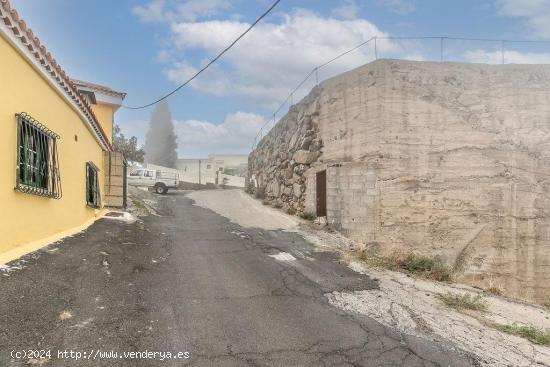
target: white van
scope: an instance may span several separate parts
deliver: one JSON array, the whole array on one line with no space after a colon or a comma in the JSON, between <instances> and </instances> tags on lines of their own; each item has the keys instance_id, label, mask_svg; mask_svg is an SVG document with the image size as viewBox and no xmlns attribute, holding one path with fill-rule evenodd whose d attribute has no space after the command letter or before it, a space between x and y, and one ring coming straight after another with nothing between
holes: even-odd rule
<instances>
[{"instance_id":1,"label":"white van","mask_svg":"<svg viewBox=\"0 0 550 367\"><path fill-rule=\"evenodd\" d=\"M166 194L170 188L177 188L179 181L179 177L177 173L163 172L159 170L143 169L140 168L128 174L128 185L152 188L157 194Z\"/></svg>"}]
</instances>

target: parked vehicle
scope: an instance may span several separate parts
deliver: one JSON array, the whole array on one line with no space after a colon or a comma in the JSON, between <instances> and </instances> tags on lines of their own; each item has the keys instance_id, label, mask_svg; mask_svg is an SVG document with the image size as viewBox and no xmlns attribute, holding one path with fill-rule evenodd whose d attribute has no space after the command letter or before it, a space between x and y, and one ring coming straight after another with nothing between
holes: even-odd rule
<instances>
[{"instance_id":1,"label":"parked vehicle","mask_svg":"<svg viewBox=\"0 0 550 367\"><path fill-rule=\"evenodd\" d=\"M128 174L128 185L144 187L147 187L154 190L157 194L166 194L170 188L176 188L179 183L179 177L177 173L168 172L164 172L160 170L142 169L138 169Z\"/></svg>"}]
</instances>

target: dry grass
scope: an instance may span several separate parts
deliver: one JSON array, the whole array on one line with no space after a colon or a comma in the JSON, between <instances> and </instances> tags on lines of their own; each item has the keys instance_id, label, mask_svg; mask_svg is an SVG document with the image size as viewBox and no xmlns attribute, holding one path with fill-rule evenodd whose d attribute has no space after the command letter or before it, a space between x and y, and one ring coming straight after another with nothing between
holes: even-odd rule
<instances>
[{"instance_id":1,"label":"dry grass","mask_svg":"<svg viewBox=\"0 0 550 367\"><path fill-rule=\"evenodd\" d=\"M504 291L502 284L501 284L496 281L491 277L488 282L488 286L486 289L487 292L494 295L499 296L503 295Z\"/></svg>"},{"instance_id":2,"label":"dry grass","mask_svg":"<svg viewBox=\"0 0 550 367\"><path fill-rule=\"evenodd\" d=\"M487 289L487 292L493 295L500 296L504 293L503 292L501 288L496 286L492 286Z\"/></svg>"},{"instance_id":3,"label":"dry grass","mask_svg":"<svg viewBox=\"0 0 550 367\"><path fill-rule=\"evenodd\" d=\"M438 296L445 305L458 310L469 309L467 310L486 311L487 309L487 305L483 299L482 295L472 295L468 293L460 294L455 294L448 292L446 294Z\"/></svg>"},{"instance_id":4,"label":"dry grass","mask_svg":"<svg viewBox=\"0 0 550 367\"><path fill-rule=\"evenodd\" d=\"M68 310L65 310L61 312L59 316L59 319L63 321L64 320L69 319L73 317L72 313Z\"/></svg>"}]
</instances>

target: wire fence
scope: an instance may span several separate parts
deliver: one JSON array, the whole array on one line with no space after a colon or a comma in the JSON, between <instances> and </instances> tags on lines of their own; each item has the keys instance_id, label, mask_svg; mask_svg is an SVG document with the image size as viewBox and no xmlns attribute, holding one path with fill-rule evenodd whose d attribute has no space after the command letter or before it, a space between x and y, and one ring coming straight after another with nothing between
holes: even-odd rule
<instances>
[{"instance_id":1,"label":"wire fence","mask_svg":"<svg viewBox=\"0 0 550 367\"><path fill-rule=\"evenodd\" d=\"M284 115L293 104L308 94L311 89L325 79L368 62L384 58L447 62L454 61L477 63L503 64L512 63L531 63L546 64L550 63L550 41L538 40L521 40L477 38L434 36L418 37L385 37L375 36L313 68L296 86L273 113L268 121L260 129L253 140L252 151L256 148L257 144L268 134L272 127L276 125L278 116ZM356 65L346 68L329 67L346 58L360 51L360 55L355 55ZM472 44L476 45L473 49Z\"/></svg>"}]
</instances>

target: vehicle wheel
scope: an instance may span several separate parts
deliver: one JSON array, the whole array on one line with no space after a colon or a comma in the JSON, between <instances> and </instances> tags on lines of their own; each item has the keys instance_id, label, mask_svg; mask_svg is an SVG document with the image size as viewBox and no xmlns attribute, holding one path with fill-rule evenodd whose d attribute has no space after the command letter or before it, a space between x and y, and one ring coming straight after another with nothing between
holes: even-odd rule
<instances>
[{"instance_id":1,"label":"vehicle wheel","mask_svg":"<svg viewBox=\"0 0 550 367\"><path fill-rule=\"evenodd\" d=\"M162 185L159 185L155 186L155 192L159 194L166 194L167 192L168 191L166 186L161 184Z\"/></svg>"}]
</instances>

